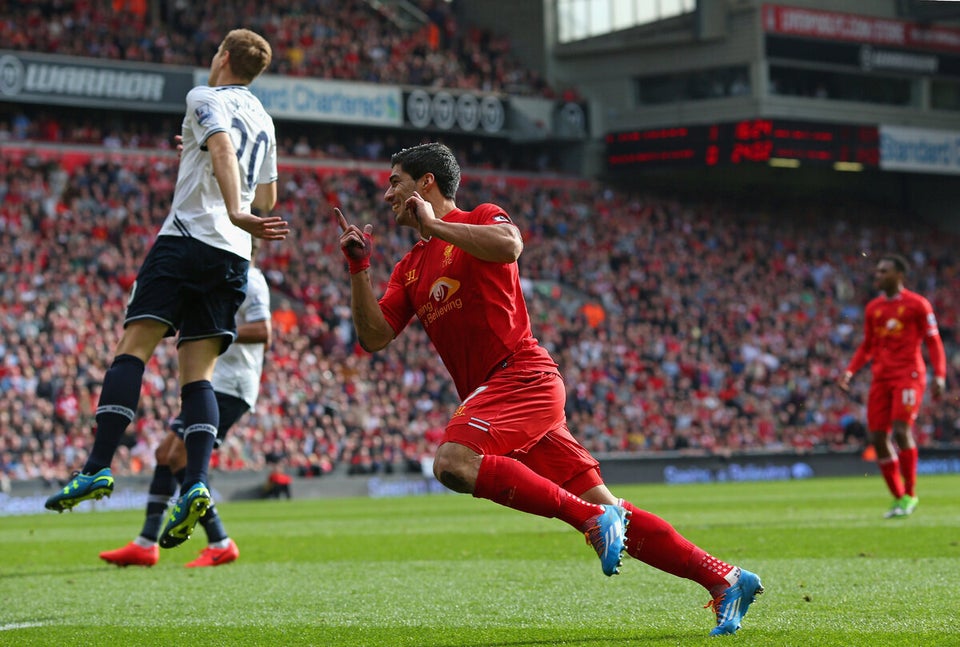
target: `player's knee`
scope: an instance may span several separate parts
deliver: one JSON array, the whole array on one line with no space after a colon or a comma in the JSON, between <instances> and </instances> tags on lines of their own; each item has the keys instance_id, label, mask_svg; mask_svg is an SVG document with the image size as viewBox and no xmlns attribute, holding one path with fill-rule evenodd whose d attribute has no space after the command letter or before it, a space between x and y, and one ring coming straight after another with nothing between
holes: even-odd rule
<instances>
[{"instance_id":1,"label":"player's knee","mask_svg":"<svg viewBox=\"0 0 960 647\"><path fill-rule=\"evenodd\" d=\"M462 474L451 471L445 471L439 468L435 464L434 471L434 475L444 486L453 491L464 494L472 494L474 487Z\"/></svg>"},{"instance_id":2,"label":"player's knee","mask_svg":"<svg viewBox=\"0 0 960 647\"><path fill-rule=\"evenodd\" d=\"M438 450L435 456L433 467L434 476L446 487L458 493L472 493L475 485L477 473L477 466L474 458L479 458L471 451L457 451L462 449L454 445L442 445Z\"/></svg>"}]
</instances>

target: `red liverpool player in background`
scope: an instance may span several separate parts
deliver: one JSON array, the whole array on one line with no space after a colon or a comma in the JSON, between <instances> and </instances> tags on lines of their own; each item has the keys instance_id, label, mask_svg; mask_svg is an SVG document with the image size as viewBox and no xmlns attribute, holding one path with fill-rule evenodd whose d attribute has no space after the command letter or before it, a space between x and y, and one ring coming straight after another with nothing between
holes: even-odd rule
<instances>
[{"instance_id":1,"label":"red liverpool player in background","mask_svg":"<svg viewBox=\"0 0 960 647\"><path fill-rule=\"evenodd\" d=\"M889 518L905 517L913 512L919 501L915 491L916 483L918 450L912 431L925 390L927 372L921 349L921 342L925 342L934 373L933 396L938 399L945 390L946 361L944 349L933 308L926 298L905 288L904 277L908 269L908 262L899 254L886 254L879 259L874 274L875 287L882 293L866 304L864 320L864 338L838 383L841 389L848 391L853 375L867 363L871 361L872 377L868 400L867 421L880 470L895 501L885 516ZM891 431L900 452L895 453L891 437Z\"/></svg>"}]
</instances>

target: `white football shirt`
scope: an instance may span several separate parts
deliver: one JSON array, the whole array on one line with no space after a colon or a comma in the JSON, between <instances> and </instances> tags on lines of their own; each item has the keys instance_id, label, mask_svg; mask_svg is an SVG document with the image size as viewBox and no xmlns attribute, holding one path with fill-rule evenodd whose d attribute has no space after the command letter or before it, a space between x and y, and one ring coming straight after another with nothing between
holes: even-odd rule
<instances>
[{"instance_id":1,"label":"white football shirt","mask_svg":"<svg viewBox=\"0 0 960 647\"><path fill-rule=\"evenodd\" d=\"M186 96L187 109L182 126L182 150L177 181L170 213L161 227L158 235L187 236L250 260L251 236L230 221L214 172L210 156L205 144L210 136L221 131L229 133L237 153L241 179L241 209L248 212L255 194L256 185L270 183L278 180L276 135L273 121L257 98L246 86L229 85L215 87L199 86L192 89Z\"/></svg>"},{"instance_id":2,"label":"white football shirt","mask_svg":"<svg viewBox=\"0 0 960 647\"><path fill-rule=\"evenodd\" d=\"M264 359L264 345L260 343L232 343L227 351L218 358L211 382L215 391L243 399L252 410L257 402ZM246 296L238 311L236 319L238 324L250 323L267 320L271 317L269 287L263 274L257 267L250 267L247 276Z\"/></svg>"}]
</instances>

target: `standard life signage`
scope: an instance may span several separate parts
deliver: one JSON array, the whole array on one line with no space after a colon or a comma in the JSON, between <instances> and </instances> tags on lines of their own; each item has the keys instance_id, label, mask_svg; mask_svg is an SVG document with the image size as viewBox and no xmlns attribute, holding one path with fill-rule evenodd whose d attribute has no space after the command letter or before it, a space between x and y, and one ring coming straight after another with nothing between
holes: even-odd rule
<instances>
[{"instance_id":1,"label":"standard life signage","mask_svg":"<svg viewBox=\"0 0 960 647\"><path fill-rule=\"evenodd\" d=\"M77 106L116 108L120 107L153 111L183 112L184 98L192 86L192 70L140 63L116 63L90 59L4 51L0 50L0 101L66 104Z\"/></svg>"}]
</instances>

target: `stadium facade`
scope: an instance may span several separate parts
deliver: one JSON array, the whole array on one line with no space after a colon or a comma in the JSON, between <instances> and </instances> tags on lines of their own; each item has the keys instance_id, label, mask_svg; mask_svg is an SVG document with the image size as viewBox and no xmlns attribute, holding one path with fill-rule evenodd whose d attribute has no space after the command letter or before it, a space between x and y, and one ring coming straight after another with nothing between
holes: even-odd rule
<instances>
[{"instance_id":1,"label":"stadium facade","mask_svg":"<svg viewBox=\"0 0 960 647\"><path fill-rule=\"evenodd\" d=\"M503 20L518 3L494 0L482 3L462 3L470 21L510 32L531 65L540 65L553 86L575 86L584 98L588 136L580 162L584 173L629 185L705 186L713 191L832 192L870 203L898 204L942 225L958 227L960 201L960 97L960 7L957 3L904 0L695 0L688 11L667 18L577 40L560 40L564 20L590 21L589 12L578 13L575 0L546 0L542 3L523 3L516 18ZM637 3L601 2L612 12ZM543 25L539 37L529 25Z\"/></svg>"}]
</instances>

